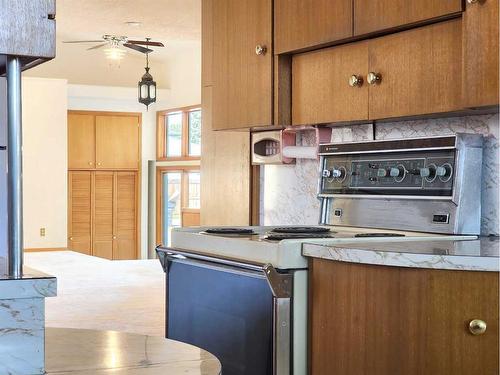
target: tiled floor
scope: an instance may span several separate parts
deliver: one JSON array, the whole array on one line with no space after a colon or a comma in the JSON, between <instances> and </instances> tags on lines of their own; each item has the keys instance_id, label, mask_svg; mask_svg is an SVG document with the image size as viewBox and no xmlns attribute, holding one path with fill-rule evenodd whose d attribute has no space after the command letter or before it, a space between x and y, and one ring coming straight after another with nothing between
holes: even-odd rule
<instances>
[{"instance_id":1,"label":"tiled floor","mask_svg":"<svg viewBox=\"0 0 500 375\"><path fill-rule=\"evenodd\" d=\"M46 298L46 325L53 327L84 328L89 329L112 330L159 336L164 335L165 284L163 271L158 260L111 261L68 251L25 253L25 265L58 277L58 297Z\"/></svg>"}]
</instances>

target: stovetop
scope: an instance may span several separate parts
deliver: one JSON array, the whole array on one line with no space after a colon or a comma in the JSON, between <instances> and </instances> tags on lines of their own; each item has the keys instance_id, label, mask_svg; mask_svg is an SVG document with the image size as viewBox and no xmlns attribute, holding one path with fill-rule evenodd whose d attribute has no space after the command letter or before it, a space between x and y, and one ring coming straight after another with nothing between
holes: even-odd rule
<instances>
[{"instance_id":1,"label":"stovetop","mask_svg":"<svg viewBox=\"0 0 500 375\"><path fill-rule=\"evenodd\" d=\"M240 229L247 229L246 234L236 234L232 230L225 234L207 233L208 227L175 228L172 232L171 247L211 256L217 256L263 264L269 263L280 269L300 269L308 267L308 259L302 256L302 247L303 243L324 244L334 244L359 242L415 241L426 240L475 239L475 236L449 236L429 233L400 231L381 229L334 226L323 226L319 225L312 228L323 228L320 233L306 234L302 231L297 233L275 233L273 229L284 226L270 226L236 227ZM376 237L356 237L356 235L365 236L369 233L375 233ZM285 238L280 235L290 235L294 238ZM285 228L297 228L300 226L285 226ZM326 236L318 239L317 234Z\"/></svg>"}]
</instances>

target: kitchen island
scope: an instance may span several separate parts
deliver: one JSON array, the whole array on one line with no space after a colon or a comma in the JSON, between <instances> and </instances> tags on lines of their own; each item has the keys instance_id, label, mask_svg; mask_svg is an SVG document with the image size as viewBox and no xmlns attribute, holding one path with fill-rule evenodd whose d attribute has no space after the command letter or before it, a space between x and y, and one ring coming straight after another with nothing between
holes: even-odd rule
<instances>
[{"instance_id":1,"label":"kitchen island","mask_svg":"<svg viewBox=\"0 0 500 375\"><path fill-rule=\"evenodd\" d=\"M334 367L337 375L367 374L376 375L399 374L413 375L422 374L496 374L499 369L498 351L499 347L498 323L499 319L499 242L496 237L467 241L424 241L355 243L347 244L303 244L303 254L309 258L310 267L309 280L310 364L313 375L329 374Z\"/></svg>"},{"instance_id":2,"label":"kitchen island","mask_svg":"<svg viewBox=\"0 0 500 375\"><path fill-rule=\"evenodd\" d=\"M55 296L57 291L57 281L55 277L25 267L23 277L15 279L6 275L6 263L5 258L0 257L0 374L38 374L44 372L45 322L45 298Z\"/></svg>"}]
</instances>

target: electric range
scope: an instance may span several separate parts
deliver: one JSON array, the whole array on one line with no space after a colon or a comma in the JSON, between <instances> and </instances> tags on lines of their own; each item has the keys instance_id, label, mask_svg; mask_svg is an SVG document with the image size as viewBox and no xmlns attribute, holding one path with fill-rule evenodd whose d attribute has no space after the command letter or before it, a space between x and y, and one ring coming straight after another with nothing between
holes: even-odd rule
<instances>
[{"instance_id":1,"label":"electric range","mask_svg":"<svg viewBox=\"0 0 500 375\"><path fill-rule=\"evenodd\" d=\"M455 241L476 239L480 229L481 198L482 136L468 134L458 134L454 136L320 145L318 197L320 201L319 225L307 229L299 226L214 228L203 227L175 229L172 233L172 247L158 246L157 251L167 276L167 308L166 337L197 345L215 354L221 361L225 375L263 374L284 375L306 375L307 368L307 259L302 256L302 246L305 242L332 244L360 242L415 241Z\"/></svg>"}]
</instances>

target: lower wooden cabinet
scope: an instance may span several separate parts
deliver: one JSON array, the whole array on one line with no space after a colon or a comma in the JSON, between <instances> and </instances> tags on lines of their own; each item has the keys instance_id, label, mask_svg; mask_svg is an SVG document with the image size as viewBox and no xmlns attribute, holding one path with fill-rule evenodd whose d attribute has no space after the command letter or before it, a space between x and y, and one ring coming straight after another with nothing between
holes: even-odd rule
<instances>
[{"instance_id":1,"label":"lower wooden cabinet","mask_svg":"<svg viewBox=\"0 0 500 375\"><path fill-rule=\"evenodd\" d=\"M499 325L499 276L497 272L454 271L376 266L312 259L310 270L310 373L316 375L361 375L418 375L422 374L443 375L488 375L499 374ZM487 328L484 334L475 336L469 332L468 325L472 319L480 319L486 322Z\"/></svg>"},{"instance_id":2,"label":"lower wooden cabinet","mask_svg":"<svg viewBox=\"0 0 500 375\"><path fill-rule=\"evenodd\" d=\"M138 208L137 187L138 179L137 172L117 171L69 171L69 201L68 230L69 236L68 249L108 259L137 259L138 227Z\"/></svg>"}]
</instances>

